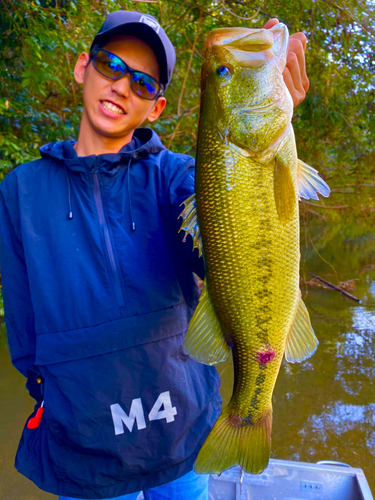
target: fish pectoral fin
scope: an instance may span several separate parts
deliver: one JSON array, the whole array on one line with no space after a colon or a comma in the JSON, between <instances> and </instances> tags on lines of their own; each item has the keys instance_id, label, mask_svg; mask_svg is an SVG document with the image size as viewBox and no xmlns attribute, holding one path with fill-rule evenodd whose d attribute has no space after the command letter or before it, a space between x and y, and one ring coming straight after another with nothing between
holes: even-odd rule
<instances>
[{"instance_id":1,"label":"fish pectoral fin","mask_svg":"<svg viewBox=\"0 0 375 500\"><path fill-rule=\"evenodd\" d=\"M280 221L283 222L287 222L293 215L295 210L297 199L294 185L289 165L285 164L279 156L276 156L274 176L274 195L276 207Z\"/></svg>"},{"instance_id":2,"label":"fish pectoral fin","mask_svg":"<svg viewBox=\"0 0 375 500\"><path fill-rule=\"evenodd\" d=\"M307 164L300 160L298 160L297 179L298 191L300 198L309 199L319 200L318 193L325 197L328 197L330 193L330 189L327 183L321 178L316 170Z\"/></svg>"},{"instance_id":3,"label":"fish pectoral fin","mask_svg":"<svg viewBox=\"0 0 375 500\"><path fill-rule=\"evenodd\" d=\"M230 353L230 349L226 341L207 289L205 280L203 289L198 306L190 322L184 345L186 352L199 362L209 365L215 364L225 360Z\"/></svg>"},{"instance_id":4,"label":"fish pectoral fin","mask_svg":"<svg viewBox=\"0 0 375 500\"><path fill-rule=\"evenodd\" d=\"M294 320L290 329L285 351L285 357L287 361L292 363L301 362L313 355L315 352L319 343L318 339L315 335L310 322L309 313L300 295L299 297Z\"/></svg>"},{"instance_id":5,"label":"fish pectoral fin","mask_svg":"<svg viewBox=\"0 0 375 500\"><path fill-rule=\"evenodd\" d=\"M185 231L184 242L189 234L193 237L193 251L196 247L198 249L200 258L202 255L202 251L203 247L197 218L196 207L196 201L195 194L186 199L182 204L185 208L181 213L179 217L183 219L183 221L179 231Z\"/></svg>"}]
</instances>

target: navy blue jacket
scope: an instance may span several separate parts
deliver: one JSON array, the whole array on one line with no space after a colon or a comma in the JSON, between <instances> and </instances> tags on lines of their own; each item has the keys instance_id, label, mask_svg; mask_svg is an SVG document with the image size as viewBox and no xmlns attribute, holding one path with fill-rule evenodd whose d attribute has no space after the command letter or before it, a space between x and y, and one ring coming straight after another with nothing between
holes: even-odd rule
<instances>
[{"instance_id":1,"label":"navy blue jacket","mask_svg":"<svg viewBox=\"0 0 375 500\"><path fill-rule=\"evenodd\" d=\"M186 355L183 348L184 335L200 295L192 271L203 275L203 262L192 248L190 237L185 244L179 234L181 203L194 191L194 160L188 156L174 153L164 148L156 134L148 129L138 129L131 143L117 154L77 157L71 140L41 147L41 159L19 166L9 174L0 186L0 211L1 261L6 324L13 363L24 376L32 366L42 377L44 412L40 424L35 430L25 427L16 458L16 468L43 489L54 494L90 499L114 497L164 484L189 472L197 454L220 412L219 380L215 369L198 363Z\"/></svg>"}]
</instances>

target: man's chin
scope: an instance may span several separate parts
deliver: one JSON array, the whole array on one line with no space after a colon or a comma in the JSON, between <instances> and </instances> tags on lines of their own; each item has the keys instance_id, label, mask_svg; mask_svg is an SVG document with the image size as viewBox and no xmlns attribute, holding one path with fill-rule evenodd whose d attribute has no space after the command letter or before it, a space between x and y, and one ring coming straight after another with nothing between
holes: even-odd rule
<instances>
[{"instance_id":1,"label":"man's chin","mask_svg":"<svg viewBox=\"0 0 375 500\"><path fill-rule=\"evenodd\" d=\"M96 134L100 136L109 140L113 139L114 140L124 139L127 137L132 135L135 129L125 129L115 130L107 128L101 127L97 127L95 130Z\"/></svg>"}]
</instances>

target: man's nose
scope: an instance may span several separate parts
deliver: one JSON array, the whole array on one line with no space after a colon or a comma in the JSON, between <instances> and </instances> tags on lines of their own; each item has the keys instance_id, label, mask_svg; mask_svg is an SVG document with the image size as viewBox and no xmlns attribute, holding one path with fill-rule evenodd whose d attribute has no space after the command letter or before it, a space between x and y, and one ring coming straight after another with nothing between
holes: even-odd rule
<instances>
[{"instance_id":1,"label":"man's nose","mask_svg":"<svg viewBox=\"0 0 375 500\"><path fill-rule=\"evenodd\" d=\"M111 86L112 90L115 92L120 96L125 98L129 97L129 95L131 91L131 78L129 73L123 77L118 80L114 81Z\"/></svg>"}]
</instances>

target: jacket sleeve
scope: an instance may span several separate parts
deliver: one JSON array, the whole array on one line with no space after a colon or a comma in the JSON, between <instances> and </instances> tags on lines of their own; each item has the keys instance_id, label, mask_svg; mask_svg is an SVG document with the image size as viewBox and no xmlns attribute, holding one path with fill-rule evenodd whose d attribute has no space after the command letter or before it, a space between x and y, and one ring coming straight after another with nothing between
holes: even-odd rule
<instances>
[{"instance_id":1,"label":"jacket sleeve","mask_svg":"<svg viewBox=\"0 0 375 500\"><path fill-rule=\"evenodd\" d=\"M26 377L28 371L35 363L35 328L34 313L30 295L29 284L23 247L21 239L20 231L16 229L19 224L16 212L5 198L3 190L0 190L0 257L2 280L2 288L8 340L13 364Z\"/></svg>"},{"instance_id":2,"label":"jacket sleeve","mask_svg":"<svg viewBox=\"0 0 375 500\"><path fill-rule=\"evenodd\" d=\"M184 208L183 202L195 192L195 162L193 158L184 155L182 161L178 162L176 166L173 170L173 174L169 186L169 201L171 208L173 222L176 232L179 233L180 240L183 247L185 258L188 263L191 270L197 274L200 278L204 279L204 265L203 258L199 257L198 250L193 248L191 235L187 237L185 242L182 241L185 235L183 231L179 232L182 224L182 218L179 217Z\"/></svg>"}]
</instances>

